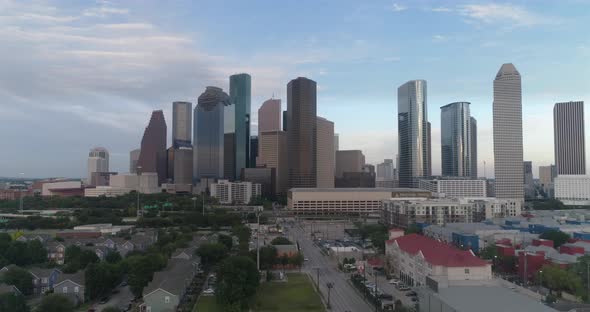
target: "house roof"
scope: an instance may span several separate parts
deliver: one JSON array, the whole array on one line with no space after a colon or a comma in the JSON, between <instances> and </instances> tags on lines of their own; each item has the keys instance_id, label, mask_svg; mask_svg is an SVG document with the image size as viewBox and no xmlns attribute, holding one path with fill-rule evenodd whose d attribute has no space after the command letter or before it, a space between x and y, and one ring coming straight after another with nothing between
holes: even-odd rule
<instances>
[{"instance_id":1,"label":"house roof","mask_svg":"<svg viewBox=\"0 0 590 312\"><path fill-rule=\"evenodd\" d=\"M40 278L49 277L53 272L57 270L58 269L52 268L47 268L33 267L29 269L29 272L38 278Z\"/></svg>"},{"instance_id":2,"label":"house roof","mask_svg":"<svg viewBox=\"0 0 590 312\"><path fill-rule=\"evenodd\" d=\"M14 293L16 289L19 293L20 291L14 285L10 285L2 283L0 283L0 294L10 293Z\"/></svg>"},{"instance_id":3,"label":"house roof","mask_svg":"<svg viewBox=\"0 0 590 312\"><path fill-rule=\"evenodd\" d=\"M388 245L396 242L401 250L412 255L415 255L421 252L427 262L431 264L449 267L467 267L484 266L489 265L487 262L477 257L469 250L466 251L460 250L452 246L424 236L416 234L410 234L388 241Z\"/></svg>"},{"instance_id":4,"label":"house roof","mask_svg":"<svg viewBox=\"0 0 590 312\"><path fill-rule=\"evenodd\" d=\"M81 286L85 286L85 272L82 270L80 270L75 273L71 274L60 274L57 279L54 285L56 286L63 282L67 280L69 280Z\"/></svg>"},{"instance_id":5,"label":"house roof","mask_svg":"<svg viewBox=\"0 0 590 312\"><path fill-rule=\"evenodd\" d=\"M144 288L143 293L144 297L158 289L161 289L171 294L178 296L180 295L190 281L186 281L190 277L189 273L192 269L194 261L182 259L169 259L167 267L163 270L155 273L151 282Z\"/></svg>"}]
</instances>

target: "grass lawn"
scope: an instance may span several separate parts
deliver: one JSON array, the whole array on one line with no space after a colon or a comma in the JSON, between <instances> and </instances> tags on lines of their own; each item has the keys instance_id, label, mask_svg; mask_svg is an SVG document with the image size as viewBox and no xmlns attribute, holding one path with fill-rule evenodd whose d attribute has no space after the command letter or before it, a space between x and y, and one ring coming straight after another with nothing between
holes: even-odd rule
<instances>
[{"instance_id":1,"label":"grass lawn","mask_svg":"<svg viewBox=\"0 0 590 312\"><path fill-rule=\"evenodd\" d=\"M258 289L253 310L259 312L297 312L301 311L312 312L324 312L326 311L319 296L315 291L310 280L306 274L298 273L287 273L288 282L277 282L263 283ZM216 305L214 296L201 296L192 312L222 312L222 309Z\"/></svg>"},{"instance_id":2,"label":"grass lawn","mask_svg":"<svg viewBox=\"0 0 590 312\"><path fill-rule=\"evenodd\" d=\"M221 307L217 307L216 300L215 296L200 296L194 308L193 307L193 312L223 312Z\"/></svg>"}]
</instances>

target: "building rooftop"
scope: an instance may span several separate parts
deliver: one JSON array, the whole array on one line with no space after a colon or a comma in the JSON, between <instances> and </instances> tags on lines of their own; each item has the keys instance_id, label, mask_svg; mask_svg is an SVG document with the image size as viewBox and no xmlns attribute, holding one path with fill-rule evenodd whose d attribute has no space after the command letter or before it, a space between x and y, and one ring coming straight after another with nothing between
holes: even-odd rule
<instances>
[{"instance_id":1,"label":"building rooftop","mask_svg":"<svg viewBox=\"0 0 590 312\"><path fill-rule=\"evenodd\" d=\"M422 189L414 188L293 188L289 190L292 192L393 192L430 192Z\"/></svg>"},{"instance_id":2,"label":"building rooftop","mask_svg":"<svg viewBox=\"0 0 590 312\"><path fill-rule=\"evenodd\" d=\"M84 286L85 286L85 272L84 270L80 270L75 273L71 274L60 274L57 279L54 285L58 285L60 283L64 281L69 280L79 285Z\"/></svg>"},{"instance_id":3,"label":"building rooftop","mask_svg":"<svg viewBox=\"0 0 590 312\"><path fill-rule=\"evenodd\" d=\"M490 285L482 286L455 286L439 289L437 296L453 308L455 312L471 312L475 311L480 312L514 311L525 312L545 312L556 311L538 301L505 287Z\"/></svg>"},{"instance_id":4,"label":"building rooftop","mask_svg":"<svg viewBox=\"0 0 590 312\"><path fill-rule=\"evenodd\" d=\"M164 270L155 273L151 282L144 288L143 292L144 296L149 294L158 289L162 289L174 295L179 296L190 282L190 276L189 272L194 269L192 267L194 262L190 260L178 259L170 259L167 266Z\"/></svg>"},{"instance_id":5,"label":"building rooftop","mask_svg":"<svg viewBox=\"0 0 590 312\"><path fill-rule=\"evenodd\" d=\"M421 252L427 262L431 264L449 267L465 267L484 266L489 265L489 263L477 257L469 250L466 251L460 250L452 246L424 236L416 234L410 234L386 242L391 245L395 241L404 252L414 255Z\"/></svg>"}]
</instances>

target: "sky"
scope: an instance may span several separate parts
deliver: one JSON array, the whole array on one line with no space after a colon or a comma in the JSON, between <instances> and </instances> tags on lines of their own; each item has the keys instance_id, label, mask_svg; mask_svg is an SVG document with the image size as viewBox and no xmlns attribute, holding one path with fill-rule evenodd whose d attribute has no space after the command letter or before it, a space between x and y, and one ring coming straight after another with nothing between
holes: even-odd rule
<instances>
[{"instance_id":1,"label":"sky","mask_svg":"<svg viewBox=\"0 0 590 312\"><path fill-rule=\"evenodd\" d=\"M228 90L229 74L245 72L252 76L252 132L257 133L257 110L263 101L273 96L281 99L286 110L286 85L292 79L303 75L318 83L317 114L334 122L341 149L362 149L368 163L378 164L385 158L395 158L397 151L397 87L409 80L426 79L428 86L428 117L432 124L433 174L440 174L440 106L457 101L471 101L471 113L478 121L479 172L493 177L492 92L493 80L502 63L512 62L522 75L524 150L524 159L533 161L534 167L553 163L553 139L552 110L555 102L584 100L587 114L590 101L590 1L572 0L545 0L500 2L478 1L350 1L346 0L250 1L166 1L148 0L100 1L0 0L0 176L53 177L85 177L88 151L95 146L105 146L110 152L111 171L128 172L129 151L138 147L152 110L163 108L170 133L172 101L197 102L197 98L209 84ZM590 117L586 115L586 129L590 129Z\"/></svg>"}]
</instances>

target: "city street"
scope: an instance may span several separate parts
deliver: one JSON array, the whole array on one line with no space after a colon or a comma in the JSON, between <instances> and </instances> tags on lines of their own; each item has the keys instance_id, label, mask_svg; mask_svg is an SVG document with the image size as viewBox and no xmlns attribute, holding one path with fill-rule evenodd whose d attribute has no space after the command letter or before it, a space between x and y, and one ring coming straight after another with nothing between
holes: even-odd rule
<instances>
[{"instance_id":1,"label":"city street","mask_svg":"<svg viewBox=\"0 0 590 312\"><path fill-rule=\"evenodd\" d=\"M314 245L309 236L299 224L295 224L295 226L290 227L287 234L299 243L304 255L308 260L304 262L303 270L309 273L315 283L317 283L317 275L319 270L320 289L326 301L328 297L328 292L327 283L330 282L334 285L331 291L331 310L337 312L361 312L374 310L374 308L364 301L360 294L358 294L351 284L347 281L348 277L346 273L339 272L336 268L334 263L330 262L329 258L323 255L318 247Z\"/></svg>"}]
</instances>

